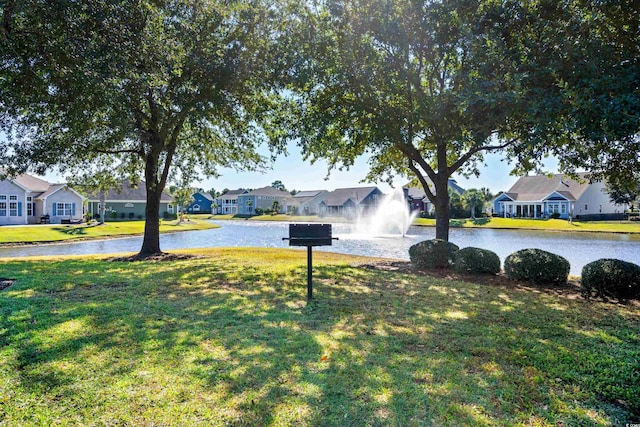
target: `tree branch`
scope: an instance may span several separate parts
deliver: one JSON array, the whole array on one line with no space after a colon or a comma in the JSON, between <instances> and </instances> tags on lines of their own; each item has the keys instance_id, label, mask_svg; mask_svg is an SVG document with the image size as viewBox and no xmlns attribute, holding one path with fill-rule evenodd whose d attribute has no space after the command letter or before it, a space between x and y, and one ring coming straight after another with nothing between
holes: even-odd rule
<instances>
[{"instance_id":1,"label":"tree branch","mask_svg":"<svg viewBox=\"0 0 640 427\"><path fill-rule=\"evenodd\" d=\"M517 142L517 138L514 138L500 145L488 146L478 146L471 148L468 152L463 155L455 162L451 165L450 169L451 173L456 171L463 165L474 155L481 151L494 151L501 150Z\"/></svg>"}]
</instances>

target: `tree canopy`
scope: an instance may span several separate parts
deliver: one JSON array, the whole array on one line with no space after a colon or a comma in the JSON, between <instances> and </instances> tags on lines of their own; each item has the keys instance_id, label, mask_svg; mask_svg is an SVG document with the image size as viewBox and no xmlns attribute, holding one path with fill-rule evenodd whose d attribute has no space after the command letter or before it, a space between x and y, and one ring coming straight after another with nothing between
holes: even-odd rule
<instances>
[{"instance_id":1,"label":"tree canopy","mask_svg":"<svg viewBox=\"0 0 640 427\"><path fill-rule=\"evenodd\" d=\"M449 210L447 180L453 173L476 174L486 152L503 151L516 160L515 171L523 172L537 169L547 154L557 155L566 171L580 167L600 171L605 175L632 169L638 161L638 71L638 7L626 15L627 2L600 4L580 0L519 2L504 2L456 0L449 1L329 0L309 7L302 33L298 76L304 83L298 88L300 144L311 160L326 158L333 167L349 167L362 153L370 154L369 180L412 174L421 181L425 193L436 209L436 238L448 239ZM433 192L426 179L433 181Z\"/></svg>"},{"instance_id":2,"label":"tree canopy","mask_svg":"<svg viewBox=\"0 0 640 427\"><path fill-rule=\"evenodd\" d=\"M477 173L484 152L502 149L516 142L509 121L509 113L521 101L511 60L506 62L498 53L503 50L497 44L499 27L493 15L498 5L465 1L427 2L394 2L383 0L326 1L326 9L310 11L309 48L300 74L308 78L300 92L301 114L301 145L311 159L326 158L335 167L351 166L356 157L364 153L370 153L370 181L396 174L413 175L419 179L427 196L436 207L436 237L447 240L449 227L448 179L454 172ZM433 181L433 190L427 183Z\"/></svg>"},{"instance_id":3,"label":"tree canopy","mask_svg":"<svg viewBox=\"0 0 640 427\"><path fill-rule=\"evenodd\" d=\"M87 170L94 164L108 164L126 174L142 177L146 184L147 196L145 235L140 256L159 252L159 200L170 176L172 165L193 164L206 175L216 175L216 167L221 164L250 169L260 168L265 161L255 150L265 141L275 150L281 149L284 135L278 131L270 107L274 105L273 74L277 61L271 61L275 39L276 9L259 1L197 1L183 0L114 2L103 0L84 2L61 0L46 2L29 0L21 2L9 1L1 5L2 25L0 33L0 128L8 137L1 145L3 155L0 164L10 174L31 170L40 173L54 165L64 172Z\"/></svg>"}]
</instances>

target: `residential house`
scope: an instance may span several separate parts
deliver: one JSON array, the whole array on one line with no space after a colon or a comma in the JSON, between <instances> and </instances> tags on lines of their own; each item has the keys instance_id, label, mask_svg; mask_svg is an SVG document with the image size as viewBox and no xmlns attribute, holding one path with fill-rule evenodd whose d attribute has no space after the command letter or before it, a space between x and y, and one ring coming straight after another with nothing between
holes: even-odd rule
<instances>
[{"instance_id":1,"label":"residential house","mask_svg":"<svg viewBox=\"0 0 640 427\"><path fill-rule=\"evenodd\" d=\"M212 213L212 207L215 201L215 200L211 194L204 192L198 192L192 195L193 199L192 203L187 206L185 210L188 213Z\"/></svg>"},{"instance_id":2,"label":"residential house","mask_svg":"<svg viewBox=\"0 0 640 427\"><path fill-rule=\"evenodd\" d=\"M30 175L24 174L13 178L7 178L0 180L0 225L11 225L45 223L59 224L65 222L78 222L82 220L83 212L84 197L65 184L54 184Z\"/></svg>"},{"instance_id":3,"label":"residential house","mask_svg":"<svg viewBox=\"0 0 640 427\"><path fill-rule=\"evenodd\" d=\"M556 174L550 177L545 175L527 176L522 177L506 192L494 199L493 204L494 215L505 217L547 218L554 214L558 214L560 218L591 219L611 219L615 217L623 218L624 206L612 203L607 193L603 182L589 182L587 173L580 173L578 182L561 174Z\"/></svg>"},{"instance_id":4,"label":"residential house","mask_svg":"<svg viewBox=\"0 0 640 427\"><path fill-rule=\"evenodd\" d=\"M292 197L288 192L267 186L242 194L238 195L238 214L243 215L251 215L255 213L256 209L267 210L272 209L274 201L277 201L279 205L278 213L284 213L288 212L290 201Z\"/></svg>"},{"instance_id":5,"label":"residential house","mask_svg":"<svg viewBox=\"0 0 640 427\"><path fill-rule=\"evenodd\" d=\"M244 189L238 189L236 190L230 190L219 196L215 201L217 208L217 214L238 214L238 197L239 195L248 193L248 191Z\"/></svg>"},{"instance_id":6,"label":"residential house","mask_svg":"<svg viewBox=\"0 0 640 427\"><path fill-rule=\"evenodd\" d=\"M435 211L435 206L431 203L427 197L423 187L421 186L409 186L409 184L404 187L406 191L407 200L411 210L423 211L429 214L433 214ZM450 178L448 181L448 189L460 195L464 194L466 190L459 186L456 180ZM431 190L433 191L433 185L430 179L425 177L430 185Z\"/></svg>"},{"instance_id":7,"label":"residential house","mask_svg":"<svg viewBox=\"0 0 640 427\"><path fill-rule=\"evenodd\" d=\"M379 204L384 195L381 190L376 187L362 187L358 188L349 188L337 189L325 195L324 200L319 203L319 216L341 216L349 218L355 218L373 211Z\"/></svg>"},{"instance_id":8,"label":"residential house","mask_svg":"<svg viewBox=\"0 0 640 427\"><path fill-rule=\"evenodd\" d=\"M320 210L320 204L326 197L330 193L326 190L312 190L310 191L301 191L292 196L290 203L290 211L294 212L298 215L318 215Z\"/></svg>"},{"instance_id":9,"label":"residential house","mask_svg":"<svg viewBox=\"0 0 640 427\"><path fill-rule=\"evenodd\" d=\"M104 202L106 211L105 215L106 219L144 219L146 216L146 208L147 200L146 185L144 181L139 181L134 185L128 180L123 180L120 185L110 189L105 192ZM172 196L163 191L161 195L159 212L161 217L165 217L172 216L177 213ZM88 206L88 212L95 218L99 218L101 210L100 194L97 191L89 195Z\"/></svg>"}]
</instances>

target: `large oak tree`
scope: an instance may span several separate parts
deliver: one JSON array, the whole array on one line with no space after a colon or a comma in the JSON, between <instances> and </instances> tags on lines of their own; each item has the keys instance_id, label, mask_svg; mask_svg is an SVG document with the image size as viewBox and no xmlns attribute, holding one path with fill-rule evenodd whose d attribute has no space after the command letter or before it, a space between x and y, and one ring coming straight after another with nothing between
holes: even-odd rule
<instances>
[{"instance_id":1,"label":"large oak tree","mask_svg":"<svg viewBox=\"0 0 640 427\"><path fill-rule=\"evenodd\" d=\"M375 181L386 175L413 174L420 181L429 200L434 204L436 212L436 238L449 240L449 208L448 179L456 172L475 173L484 153L503 149L516 141L509 120L512 109L519 105L521 95L511 61L506 61L498 54L504 51L496 34L500 30L496 8L489 2L451 1L330 0L310 10L307 18L313 23L308 26L305 61L301 61L300 74L305 85L300 92L301 118L301 146L312 159L327 158L334 167L348 167L363 153L369 153L371 167L368 178Z\"/></svg>"},{"instance_id":2,"label":"large oak tree","mask_svg":"<svg viewBox=\"0 0 640 427\"><path fill-rule=\"evenodd\" d=\"M6 136L0 144L0 165L9 175L31 170L40 174L53 165L70 174L110 165L114 174L124 173L145 180L147 195L145 232L140 256L159 253L159 201L174 164L195 164L204 174L215 174L218 165L252 168L261 167L264 159L255 151L264 141L277 151L284 140L273 125L276 121L270 111L275 98L271 78L278 63L270 59L278 32L274 30L276 9L263 1L161 0L108 1L34 0L17 1L9 0L1 5L0 50L0 125Z\"/></svg>"},{"instance_id":3,"label":"large oak tree","mask_svg":"<svg viewBox=\"0 0 640 427\"><path fill-rule=\"evenodd\" d=\"M327 0L309 7L301 51L299 78L304 84L299 92L301 145L311 159L326 158L334 167L349 167L360 154L369 153L371 170L367 178L374 181L385 175L412 173L419 179L436 210L436 238L448 239L449 199L446 182L453 173L477 173L485 152L503 151L516 161L514 168L521 173L536 169L547 154L557 155L564 169L587 168L606 176L637 167L639 118L638 65L638 8L626 12L624 2L550 1L453 1Z\"/></svg>"}]
</instances>

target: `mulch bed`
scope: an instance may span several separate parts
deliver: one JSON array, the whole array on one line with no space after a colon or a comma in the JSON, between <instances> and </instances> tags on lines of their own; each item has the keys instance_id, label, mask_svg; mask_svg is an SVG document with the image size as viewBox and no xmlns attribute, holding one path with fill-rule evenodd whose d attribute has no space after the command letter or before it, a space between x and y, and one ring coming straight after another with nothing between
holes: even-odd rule
<instances>
[{"instance_id":1,"label":"mulch bed","mask_svg":"<svg viewBox=\"0 0 640 427\"><path fill-rule=\"evenodd\" d=\"M0 278L0 291L1 291L7 288L15 283L17 281L14 279L4 278Z\"/></svg>"}]
</instances>

